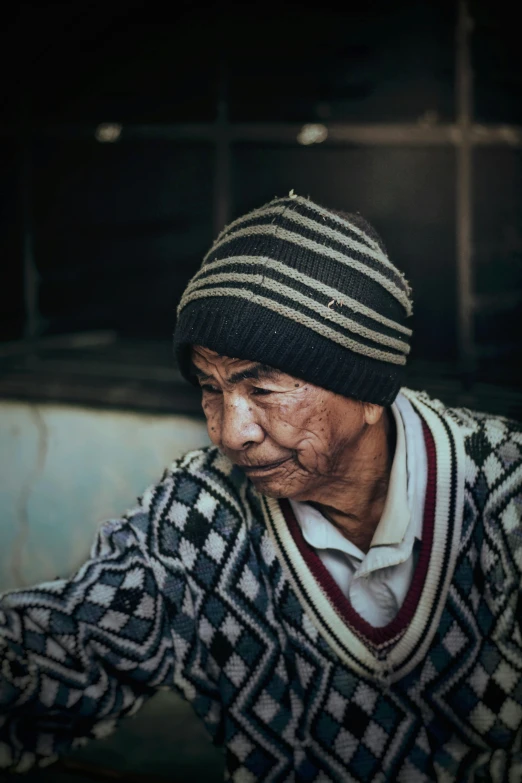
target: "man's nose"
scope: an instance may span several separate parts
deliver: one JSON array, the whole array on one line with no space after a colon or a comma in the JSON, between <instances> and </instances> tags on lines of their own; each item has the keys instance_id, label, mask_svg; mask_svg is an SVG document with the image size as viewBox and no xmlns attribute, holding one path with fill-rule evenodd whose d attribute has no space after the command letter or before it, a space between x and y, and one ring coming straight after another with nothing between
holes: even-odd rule
<instances>
[{"instance_id":1,"label":"man's nose","mask_svg":"<svg viewBox=\"0 0 522 783\"><path fill-rule=\"evenodd\" d=\"M264 432L257 420L254 409L248 400L238 395L229 396L224 395L221 428L221 444L223 448L235 451L243 450L253 443L261 443L264 437Z\"/></svg>"}]
</instances>

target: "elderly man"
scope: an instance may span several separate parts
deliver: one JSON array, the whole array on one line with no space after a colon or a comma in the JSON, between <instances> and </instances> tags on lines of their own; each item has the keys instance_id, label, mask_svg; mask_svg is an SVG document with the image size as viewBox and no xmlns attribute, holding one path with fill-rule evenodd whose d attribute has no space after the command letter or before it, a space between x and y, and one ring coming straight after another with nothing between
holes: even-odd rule
<instances>
[{"instance_id":1,"label":"elderly man","mask_svg":"<svg viewBox=\"0 0 522 783\"><path fill-rule=\"evenodd\" d=\"M174 688L190 701L216 743L226 746L227 779L235 781L522 781L522 699L522 431L514 422L464 410L450 410L425 394L399 388L411 333L405 322L412 309L410 287L388 257L379 236L361 216L333 212L291 193L243 216L224 229L187 288L179 306L174 346L184 377L199 385L213 447L192 452L173 465L127 516L103 525L90 559L73 578L5 595L1 604L3 662L1 696L5 716L0 732L0 757L5 766L20 769L74 746L75 738L100 735L160 687Z\"/></svg>"}]
</instances>

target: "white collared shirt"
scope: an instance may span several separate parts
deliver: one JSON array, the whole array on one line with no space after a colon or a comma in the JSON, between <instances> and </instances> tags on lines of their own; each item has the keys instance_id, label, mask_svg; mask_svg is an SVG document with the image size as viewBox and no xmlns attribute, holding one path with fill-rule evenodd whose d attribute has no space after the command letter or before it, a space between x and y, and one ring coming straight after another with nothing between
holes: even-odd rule
<instances>
[{"instance_id":1,"label":"white collared shirt","mask_svg":"<svg viewBox=\"0 0 522 783\"><path fill-rule=\"evenodd\" d=\"M306 541L313 547L341 590L361 617L375 627L383 627L395 617L403 602L410 585L418 556L418 547L414 543L421 540L424 504L427 479L427 458L420 418L404 395L400 394L391 408L396 426L396 444L387 497L382 515L366 554L350 541L315 508L307 503L289 501Z\"/></svg>"}]
</instances>

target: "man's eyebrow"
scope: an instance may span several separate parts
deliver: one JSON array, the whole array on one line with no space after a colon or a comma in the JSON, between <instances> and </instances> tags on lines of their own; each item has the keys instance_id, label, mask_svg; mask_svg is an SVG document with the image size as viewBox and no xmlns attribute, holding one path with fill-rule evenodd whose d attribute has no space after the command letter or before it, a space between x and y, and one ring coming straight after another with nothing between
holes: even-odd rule
<instances>
[{"instance_id":1,"label":"man's eyebrow","mask_svg":"<svg viewBox=\"0 0 522 783\"><path fill-rule=\"evenodd\" d=\"M233 374L227 380L228 383L235 384L248 379L258 380L262 378L272 378L281 372L277 369L262 363L254 363L251 367ZM200 380L212 380L212 376L205 373L192 362L191 367L192 373Z\"/></svg>"},{"instance_id":2,"label":"man's eyebrow","mask_svg":"<svg viewBox=\"0 0 522 783\"><path fill-rule=\"evenodd\" d=\"M281 372L280 371L268 365L261 363L255 363L254 365L242 371L235 373L228 378L228 382L234 384L248 379L259 380L263 378L272 378Z\"/></svg>"}]
</instances>

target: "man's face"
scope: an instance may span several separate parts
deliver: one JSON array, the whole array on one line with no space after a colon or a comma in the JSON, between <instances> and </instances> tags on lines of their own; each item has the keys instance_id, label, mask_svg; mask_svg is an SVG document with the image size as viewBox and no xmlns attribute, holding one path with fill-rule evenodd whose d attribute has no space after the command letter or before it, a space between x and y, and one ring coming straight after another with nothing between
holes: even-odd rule
<instances>
[{"instance_id":1,"label":"man's face","mask_svg":"<svg viewBox=\"0 0 522 783\"><path fill-rule=\"evenodd\" d=\"M193 369L202 387L202 404L211 441L234 463L241 466L259 491L268 496L312 500L324 495L324 490L333 483L342 481L350 461L356 459L367 428L364 405L313 385L260 363L222 356L206 348L195 346L192 351Z\"/></svg>"}]
</instances>

